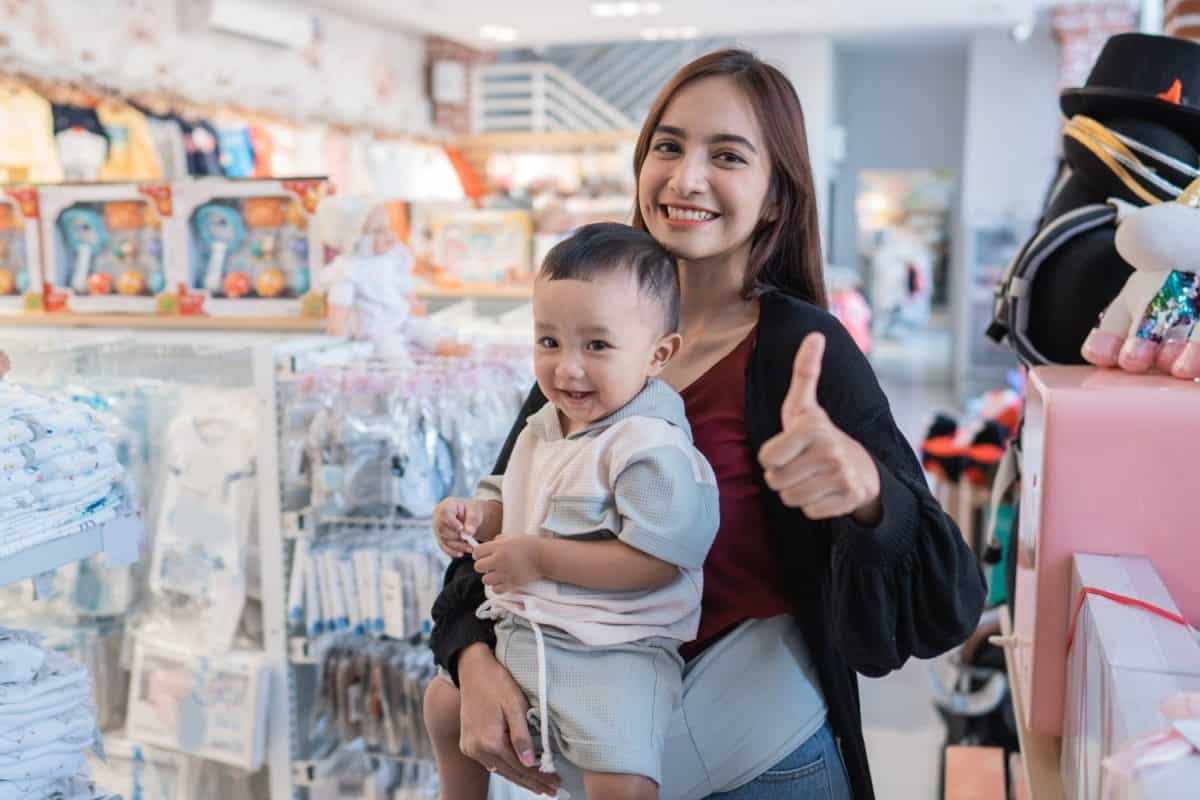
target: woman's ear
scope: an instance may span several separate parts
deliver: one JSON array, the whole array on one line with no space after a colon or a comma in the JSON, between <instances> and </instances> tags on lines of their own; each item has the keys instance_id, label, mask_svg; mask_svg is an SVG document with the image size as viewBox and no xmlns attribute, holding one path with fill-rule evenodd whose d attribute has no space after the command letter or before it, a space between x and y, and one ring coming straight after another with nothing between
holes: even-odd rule
<instances>
[{"instance_id":1,"label":"woman's ear","mask_svg":"<svg viewBox=\"0 0 1200 800\"><path fill-rule=\"evenodd\" d=\"M649 368L649 376L654 377L661 373L679 351L682 343L682 337L677 333L672 333L662 337L656 345Z\"/></svg>"}]
</instances>

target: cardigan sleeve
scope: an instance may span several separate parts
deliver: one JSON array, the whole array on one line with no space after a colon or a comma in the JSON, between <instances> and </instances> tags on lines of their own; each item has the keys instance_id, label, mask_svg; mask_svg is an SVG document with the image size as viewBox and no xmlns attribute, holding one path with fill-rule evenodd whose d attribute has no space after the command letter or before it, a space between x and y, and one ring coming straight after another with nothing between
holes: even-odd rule
<instances>
[{"instance_id":1,"label":"cardigan sleeve","mask_svg":"<svg viewBox=\"0 0 1200 800\"><path fill-rule=\"evenodd\" d=\"M766 434L779 431L778 415L791 375L790 362L804 335L813 330L824 332L827 342L817 399L837 427L861 443L874 459L879 470L882 518L875 527L859 526L849 515L820 525L807 519L798 509L784 509L774 492L769 503L788 517L786 535L805 537L816 533L815 526L824 527L830 542L827 575L818 576L821 565L793 563L789 568L828 586L829 628L841 656L855 670L872 678L899 668L911 657L930 658L961 644L976 628L986 597L986 586L978 560L953 522L932 495L914 451L896 425L887 400L868 361L839 322L827 313L811 307L781 330L768 363L769 373L783 378L769 380L768 392L774 418Z\"/></svg>"},{"instance_id":2,"label":"cardigan sleeve","mask_svg":"<svg viewBox=\"0 0 1200 800\"><path fill-rule=\"evenodd\" d=\"M469 645L480 642L494 646L495 640L492 621L477 619L475 611L486 600L482 578L474 569L473 559L466 556L451 561L444 578L443 588L436 599L431 612L434 623L430 643L437 664L447 670L457 686L458 680L457 665L458 655ZM506 440L492 472L494 476L503 475L518 436L525 426L527 419L545 404L546 399L535 385L529 394Z\"/></svg>"}]
</instances>

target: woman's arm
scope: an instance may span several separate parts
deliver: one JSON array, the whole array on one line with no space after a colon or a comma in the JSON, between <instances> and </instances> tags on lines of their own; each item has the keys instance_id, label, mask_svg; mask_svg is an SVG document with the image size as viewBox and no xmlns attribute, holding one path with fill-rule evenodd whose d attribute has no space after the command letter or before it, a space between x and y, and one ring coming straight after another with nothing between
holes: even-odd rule
<instances>
[{"instance_id":1,"label":"woman's arm","mask_svg":"<svg viewBox=\"0 0 1200 800\"><path fill-rule=\"evenodd\" d=\"M769 440L782 429L780 415L790 383L793 361L801 340L813 331L825 334L827 344L815 397L834 425L862 446L877 472L876 505L863 519L873 525L858 524L850 512L824 522L812 522L797 508L785 508L779 495L772 491L768 504L771 517L785 532L785 538L829 535L829 561L813 560L814 548L794 539L785 548L788 569L803 581L829 583L832 634L842 656L856 671L874 677L900 667L911 657L931 658L963 642L976 627L986 596L986 586L976 557L956 527L930 493L914 451L895 424L886 399L867 360L838 321L808 305L778 326L777 343L766 356L759 416L775 415L760 435Z\"/></svg>"}]
</instances>

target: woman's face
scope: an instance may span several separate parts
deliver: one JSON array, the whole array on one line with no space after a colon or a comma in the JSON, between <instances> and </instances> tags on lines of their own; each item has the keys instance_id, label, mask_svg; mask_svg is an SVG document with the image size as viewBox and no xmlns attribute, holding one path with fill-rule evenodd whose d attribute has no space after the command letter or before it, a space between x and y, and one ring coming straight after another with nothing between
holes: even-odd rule
<instances>
[{"instance_id":1,"label":"woman's face","mask_svg":"<svg viewBox=\"0 0 1200 800\"><path fill-rule=\"evenodd\" d=\"M717 75L688 84L672 98L652 136L650 148L641 169L638 186L639 207L650 234L683 261L739 259L744 270L753 232L764 215L771 177L771 160L753 107L732 79Z\"/></svg>"}]
</instances>

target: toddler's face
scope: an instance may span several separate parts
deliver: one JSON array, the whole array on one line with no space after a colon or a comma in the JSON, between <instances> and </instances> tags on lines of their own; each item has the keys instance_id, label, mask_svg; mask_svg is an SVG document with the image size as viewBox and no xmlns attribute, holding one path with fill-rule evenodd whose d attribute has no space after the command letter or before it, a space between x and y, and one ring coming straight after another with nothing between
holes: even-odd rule
<instances>
[{"instance_id":1,"label":"toddler's face","mask_svg":"<svg viewBox=\"0 0 1200 800\"><path fill-rule=\"evenodd\" d=\"M387 214L387 210L382 204L372 210L365 224L360 244L361 255L382 255L392 248L397 242L397 238L391 227Z\"/></svg>"},{"instance_id":2,"label":"toddler's face","mask_svg":"<svg viewBox=\"0 0 1200 800\"><path fill-rule=\"evenodd\" d=\"M533 306L535 325L535 372L540 389L561 414L565 432L572 433L619 410L639 393L648 379L659 373L678 349L680 340L678 334L664 334L664 313L659 303L640 292L635 275L618 269L589 281L537 279L534 287Z\"/></svg>"}]
</instances>

